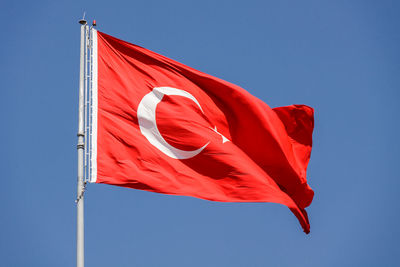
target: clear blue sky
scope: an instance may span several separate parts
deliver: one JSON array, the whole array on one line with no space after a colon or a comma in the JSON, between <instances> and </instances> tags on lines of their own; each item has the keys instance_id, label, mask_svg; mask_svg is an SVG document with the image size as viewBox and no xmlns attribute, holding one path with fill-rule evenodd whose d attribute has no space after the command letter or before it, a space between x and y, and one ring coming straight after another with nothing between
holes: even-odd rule
<instances>
[{"instance_id":1,"label":"clear blue sky","mask_svg":"<svg viewBox=\"0 0 400 267\"><path fill-rule=\"evenodd\" d=\"M291 212L285 206L269 203L218 203L187 197L170 196L105 185L89 185L86 197L86 266L316 266L398 266L400 251L399 165L400 3L395 1L125 1L1 1L0 6L1 39L0 48L0 112L2 127L0 133L1 146L0 163L2 184L0 188L0 266L75 266L75 230L76 160L79 57L79 26L77 22L85 9L88 18L97 20L99 30L150 49L188 65L241 86L273 107L294 104L306 104L315 108L314 146L308 172L309 183L315 191L315 198L308 210L311 223L311 235L305 235Z\"/></svg>"}]
</instances>

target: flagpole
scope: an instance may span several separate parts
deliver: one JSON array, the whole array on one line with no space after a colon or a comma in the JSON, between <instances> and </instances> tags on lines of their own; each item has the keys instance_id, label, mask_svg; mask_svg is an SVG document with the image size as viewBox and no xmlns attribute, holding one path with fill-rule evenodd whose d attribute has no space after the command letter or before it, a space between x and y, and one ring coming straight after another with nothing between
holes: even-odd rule
<instances>
[{"instance_id":1,"label":"flagpole","mask_svg":"<svg viewBox=\"0 0 400 267\"><path fill-rule=\"evenodd\" d=\"M77 149L78 155L78 161L77 176L78 180L77 185L77 197L76 201L77 207L77 252L76 257L77 263L76 267L84 267L84 194L84 145L85 147L84 139L85 135L84 126L84 100L85 102L84 96L85 90L84 85L85 77L86 55L85 51L86 29L87 22L83 18L79 22L81 25L80 54L80 65L79 88L79 110L78 139Z\"/></svg>"}]
</instances>

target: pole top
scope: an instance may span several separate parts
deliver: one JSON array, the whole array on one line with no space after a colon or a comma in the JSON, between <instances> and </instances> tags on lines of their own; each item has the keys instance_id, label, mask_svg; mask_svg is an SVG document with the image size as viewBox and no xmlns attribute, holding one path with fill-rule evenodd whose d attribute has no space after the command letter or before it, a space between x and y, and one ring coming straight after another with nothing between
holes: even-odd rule
<instances>
[{"instance_id":1,"label":"pole top","mask_svg":"<svg viewBox=\"0 0 400 267\"><path fill-rule=\"evenodd\" d=\"M86 12L84 12L83 15L82 19L80 20L79 21L80 24L82 25L86 25L87 23L87 21L85 19Z\"/></svg>"}]
</instances>

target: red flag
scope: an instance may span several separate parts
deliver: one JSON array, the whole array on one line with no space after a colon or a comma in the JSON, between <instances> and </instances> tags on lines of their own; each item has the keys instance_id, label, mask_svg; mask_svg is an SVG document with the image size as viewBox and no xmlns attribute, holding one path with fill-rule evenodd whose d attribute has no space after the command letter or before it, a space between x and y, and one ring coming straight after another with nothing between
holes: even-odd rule
<instances>
[{"instance_id":1,"label":"red flag","mask_svg":"<svg viewBox=\"0 0 400 267\"><path fill-rule=\"evenodd\" d=\"M305 208L311 203L314 193L307 183L306 170L311 151L313 124L313 109L303 105L297 105L272 109L262 101L235 85L196 70L151 51L94 30L93 67L93 83L92 182L109 184L167 194L191 196L214 201L233 202L273 202L288 206L297 217L306 234L310 229Z\"/></svg>"}]
</instances>

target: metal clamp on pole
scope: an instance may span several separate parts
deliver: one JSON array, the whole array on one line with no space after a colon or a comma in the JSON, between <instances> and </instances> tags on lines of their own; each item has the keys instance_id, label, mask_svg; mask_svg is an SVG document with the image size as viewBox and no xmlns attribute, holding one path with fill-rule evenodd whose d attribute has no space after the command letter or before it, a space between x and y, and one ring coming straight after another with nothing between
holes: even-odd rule
<instances>
[{"instance_id":1,"label":"metal clamp on pole","mask_svg":"<svg viewBox=\"0 0 400 267\"><path fill-rule=\"evenodd\" d=\"M75 203L78 203L83 197L86 190L86 186L87 184L85 181L84 184L83 190L82 190L80 195L78 195L75 201Z\"/></svg>"},{"instance_id":2,"label":"metal clamp on pole","mask_svg":"<svg viewBox=\"0 0 400 267\"><path fill-rule=\"evenodd\" d=\"M77 144L77 149L84 149L85 147L84 143L81 143Z\"/></svg>"}]
</instances>

